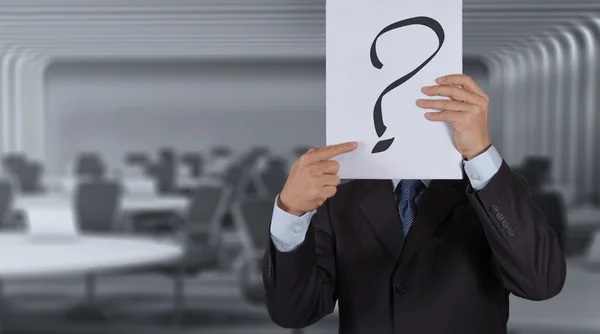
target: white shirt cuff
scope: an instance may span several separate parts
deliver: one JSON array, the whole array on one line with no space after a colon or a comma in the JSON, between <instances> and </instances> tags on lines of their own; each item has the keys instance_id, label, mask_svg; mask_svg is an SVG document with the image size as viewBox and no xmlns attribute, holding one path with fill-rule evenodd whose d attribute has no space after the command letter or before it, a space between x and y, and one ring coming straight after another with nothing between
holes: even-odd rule
<instances>
[{"instance_id":1,"label":"white shirt cuff","mask_svg":"<svg viewBox=\"0 0 600 334\"><path fill-rule=\"evenodd\" d=\"M488 150L473 159L468 161L464 161L465 172L473 188L478 191L484 188L498 171L502 165L503 159L493 145Z\"/></svg>"},{"instance_id":2,"label":"white shirt cuff","mask_svg":"<svg viewBox=\"0 0 600 334\"><path fill-rule=\"evenodd\" d=\"M270 229L271 237L274 244L277 249L282 252L291 252L304 242L309 226L312 217L316 211L309 212L299 217L286 212L280 208L277 204L279 197L277 195L275 202Z\"/></svg>"}]
</instances>

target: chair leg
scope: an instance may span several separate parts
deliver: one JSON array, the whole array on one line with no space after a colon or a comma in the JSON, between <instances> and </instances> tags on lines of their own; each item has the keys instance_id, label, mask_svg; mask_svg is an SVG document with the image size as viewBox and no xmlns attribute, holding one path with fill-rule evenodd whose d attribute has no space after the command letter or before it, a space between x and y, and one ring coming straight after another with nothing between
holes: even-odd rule
<instances>
[{"instance_id":1,"label":"chair leg","mask_svg":"<svg viewBox=\"0 0 600 334\"><path fill-rule=\"evenodd\" d=\"M178 323L183 318L185 310L185 278L184 273L181 271L175 275L174 280L174 293L173 297L175 318Z\"/></svg>"},{"instance_id":2,"label":"chair leg","mask_svg":"<svg viewBox=\"0 0 600 334\"><path fill-rule=\"evenodd\" d=\"M95 275L93 274L86 274L85 277L85 288L86 302L90 305L95 305L96 301L96 282Z\"/></svg>"},{"instance_id":3,"label":"chair leg","mask_svg":"<svg viewBox=\"0 0 600 334\"><path fill-rule=\"evenodd\" d=\"M5 332L3 324L6 315L5 311L4 298L4 283L1 279L0 282L0 334L4 333Z\"/></svg>"}]
</instances>

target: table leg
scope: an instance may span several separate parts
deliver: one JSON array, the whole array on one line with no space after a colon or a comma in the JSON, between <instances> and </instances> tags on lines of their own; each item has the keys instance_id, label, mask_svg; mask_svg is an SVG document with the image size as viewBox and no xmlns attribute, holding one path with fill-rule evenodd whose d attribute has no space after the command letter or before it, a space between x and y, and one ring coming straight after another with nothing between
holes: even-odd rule
<instances>
[{"instance_id":1,"label":"table leg","mask_svg":"<svg viewBox=\"0 0 600 334\"><path fill-rule=\"evenodd\" d=\"M108 320L106 313L98 303L96 297L96 277L92 274L87 274L85 280L85 292L86 296L84 301L70 310L67 314L67 317L72 320L89 322L90 321L98 321L102 322Z\"/></svg>"}]
</instances>

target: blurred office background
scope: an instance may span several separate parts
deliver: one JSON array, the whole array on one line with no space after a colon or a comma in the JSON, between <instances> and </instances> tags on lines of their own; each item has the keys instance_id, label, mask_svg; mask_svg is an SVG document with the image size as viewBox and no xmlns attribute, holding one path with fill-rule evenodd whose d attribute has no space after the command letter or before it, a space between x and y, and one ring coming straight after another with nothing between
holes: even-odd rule
<instances>
[{"instance_id":1,"label":"blurred office background","mask_svg":"<svg viewBox=\"0 0 600 334\"><path fill-rule=\"evenodd\" d=\"M266 240L274 197L284 184L290 164L310 147L325 144L325 0L0 0L0 153L3 159L0 186L0 332L8 333L289 333L271 323L265 310L259 258ZM569 276L563 294L542 304L512 298L510 329L516 333L600 333L600 237L600 139L599 90L600 0L464 0L464 69L491 95L490 126L492 140L508 163L528 177L534 201L547 215L569 257ZM337 320L335 313L303 333L335 333Z\"/></svg>"}]
</instances>

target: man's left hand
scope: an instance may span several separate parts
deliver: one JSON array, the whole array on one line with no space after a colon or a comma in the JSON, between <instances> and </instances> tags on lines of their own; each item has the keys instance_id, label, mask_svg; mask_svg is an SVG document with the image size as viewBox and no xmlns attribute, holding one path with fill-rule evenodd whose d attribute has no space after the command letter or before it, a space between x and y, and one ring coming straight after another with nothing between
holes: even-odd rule
<instances>
[{"instance_id":1,"label":"man's left hand","mask_svg":"<svg viewBox=\"0 0 600 334\"><path fill-rule=\"evenodd\" d=\"M417 102L420 107L427 109L442 110L438 112L429 112L425 114L427 119L434 121L444 121L452 123L454 130L454 137L456 146L459 152L469 161L484 152L491 146L488 130L488 117L489 97L475 82L471 77L462 74L444 76L437 79L438 86L423 87L423 92L429 96L440 96L449 97L449 100L435 100L421 99Z\"/></svg>"}]
</instances>

